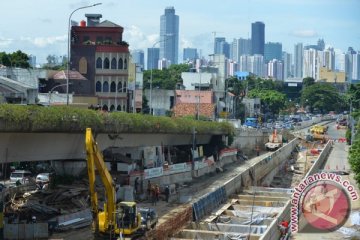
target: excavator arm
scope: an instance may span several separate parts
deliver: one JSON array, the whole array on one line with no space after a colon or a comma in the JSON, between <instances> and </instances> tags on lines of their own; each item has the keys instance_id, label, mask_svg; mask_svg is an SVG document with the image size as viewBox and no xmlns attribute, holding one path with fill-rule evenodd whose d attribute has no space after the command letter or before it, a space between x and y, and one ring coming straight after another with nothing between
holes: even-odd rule
<instances>
[{"instance_id":1,"label":"excavator arm","mask_svg":"<svg viewBox=\"0 0 360 240\"><path fill-rule=\"evenodd\" d=\"M86 129L85 143L87 159L88 172L91 203L95 226L95 232L101 231L102 232L106 232L114 228L115 213L116 209L115 190L113 180L105 164L101 151L98 147L96 142L92 134L91 127ZM104 186L106 195L106 200L104 206L104 210L103 215L102 213L100 218L97 193L95 187L95 181L96 177L95 170L95 166Z\"/></svg>"}]
</instances>

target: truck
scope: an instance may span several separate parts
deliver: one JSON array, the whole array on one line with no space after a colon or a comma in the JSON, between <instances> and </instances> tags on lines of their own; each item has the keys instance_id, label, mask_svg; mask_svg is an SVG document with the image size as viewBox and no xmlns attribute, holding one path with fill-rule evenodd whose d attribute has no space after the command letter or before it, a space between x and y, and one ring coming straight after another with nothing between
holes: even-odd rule
<instances>
[{"instance_id":1,"label":"truck","mask_svg":"<svg viewBox=\"0 0 360 240\"><path fill-rule=\"evenodd\" d=\"M91 203L91 207L93 218L93 230L96 236L103 235L117 236L121 235L131 239L143 234L141 231L141 215L137 209L137 206L135 202L127 202L127 201L116 203L115 184L112 177L105 164L103 156L93 136L91 128L86 128L85 143L89 184ZM105 201L102 209L99 208L98 195L95 186L96 175L95 168L104 186L105 192Z\"/></svg>"},{"instance_id":2,"label":"truck","mask_svg":"<svg viewBox=\"0 0 360 240\"><path fill-rule=\"evenodd\" d=\"M272 151L276 150L282 146L282 136L281 134L277 134L277 130L275 129L274 129L272 134L269 135L269 143L268 141L265 145L266 150Z\"/></svg>"},{"instance_id":3,"label":"truck","mask_svg":"<svg viewBox=\"0 0 360 240\"><path fill-rule=\"evenodd\" d=\"M318 125L316 125L310 128L310 132L313 134L323 134L327 132L328 128L328 126Z\"/></svg>"}]
</instances>

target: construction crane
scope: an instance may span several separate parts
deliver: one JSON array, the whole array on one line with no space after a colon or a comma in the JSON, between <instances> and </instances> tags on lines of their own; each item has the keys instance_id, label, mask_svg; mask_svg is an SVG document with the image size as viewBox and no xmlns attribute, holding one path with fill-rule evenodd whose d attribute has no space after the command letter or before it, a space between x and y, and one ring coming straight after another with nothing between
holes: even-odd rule
<instances>
[{"instance_id":1,"label":"construction crane","mask_svg":"<svg viewBox=\"0 0 360 240\"><path fill-rule=\"evenodd\" d=\"M113 236L122 234L130 237L140 234L141 224L141 215L137 210L136 202L124 202L116 203L116 198L114 182L107 168L103 159L103 156L92 134L91 128L86 129L85 143L87 160L91 205L93 216L93 229L96 234L109 234ZM98 197L95 187L96 174L95 173L95 166L100 177L105 189L105 195L106 199L102 211L99 210Z\"/></svg>"}]
</instances>

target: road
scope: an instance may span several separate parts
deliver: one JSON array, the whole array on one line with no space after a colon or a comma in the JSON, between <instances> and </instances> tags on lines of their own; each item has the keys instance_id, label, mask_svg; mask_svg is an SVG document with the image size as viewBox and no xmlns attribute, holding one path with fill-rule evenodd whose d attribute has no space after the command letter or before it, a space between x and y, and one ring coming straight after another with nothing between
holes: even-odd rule
<instances>
[{"instance_id":1,"label":"road","mask_svg":"<svg viewBox=\"0 0 360 240\"><path fill-rule=\"evenodd\" d=\"M340 138L344 138L346 130L344 129L336 129L335 123L331 123L333 124L329 124L328 134L331 138L335 140L332 151L327 159L324 164L324 170L329 171L341 170L350 171L350 166L348 162L348 153L349 147L346 143L335 141ZM353 228L350 218L344 225L344 226L337 231L325 233L301 233L293 234L292 239L301 240L335 240L349 238L349 235L344 234L342 230L352 229L355 230L354 226ZM345 175L341 176L343 180L347 180L355 187L358 194L360 194L359 188L354 179L354 174L350 172L350 175ZM351 213L360 211L360 201L351 201ZM359 238L352 238L355 239L360 239L360 235Z\"/></svg>"}]
</instances>

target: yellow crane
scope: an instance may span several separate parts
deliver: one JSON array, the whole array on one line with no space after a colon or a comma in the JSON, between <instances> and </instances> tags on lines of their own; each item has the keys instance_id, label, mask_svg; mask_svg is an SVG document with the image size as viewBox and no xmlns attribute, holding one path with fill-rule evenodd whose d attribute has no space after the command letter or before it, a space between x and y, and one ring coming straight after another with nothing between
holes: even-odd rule
<instances>
[{"instance_id":1,"label":"yellow crane","mask_svg":"<svg viewBox=\"0 0 360 240\"><path fill-rule=\"evenodd\" d=\"M85 143L87 160L91 205L93 216L93 227L95 234L101 233L105 234L116 235L122 234L130 237L139 233L141 224L141 215L137 210L136 202L124 202L116 203L115 185L109 171L106 166L101 152L92 134L91 128L86 129ZM102 210L99 209L97 193L95 187L96 174L95 173L95 166L100 177L105 189L105 195L106 199Z\"/></svg>"}]
</instances>

